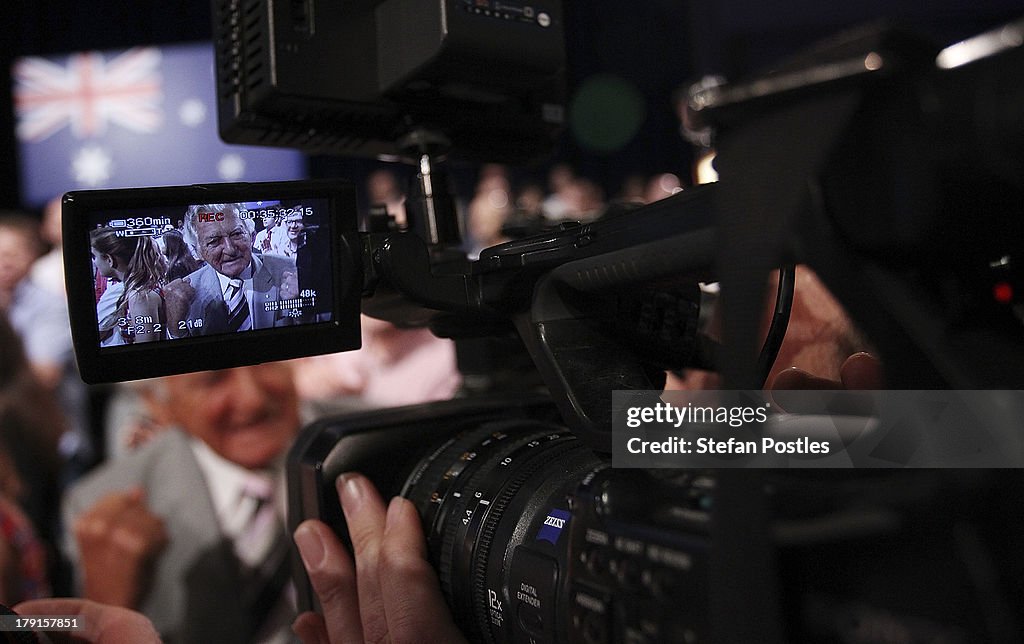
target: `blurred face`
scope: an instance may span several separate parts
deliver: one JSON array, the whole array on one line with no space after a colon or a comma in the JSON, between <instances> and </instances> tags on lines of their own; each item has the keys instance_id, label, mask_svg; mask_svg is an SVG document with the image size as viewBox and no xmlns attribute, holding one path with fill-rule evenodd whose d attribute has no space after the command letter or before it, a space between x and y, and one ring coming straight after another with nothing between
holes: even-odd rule
<instances>
[{"instance_id":1,"label":"blurred face","mask_svg":"<svg viewBox=\"0 0 1024 644\"><path fill-rule=\"evenodd\" d=\"M180 426L191 435L201 440L222 457L245 468L256 469L267 467L288 449L299 428L298 400L290 367L282 363L268 363L254 366L174 376L166 379L163 405L167 418Z\"/></svg>"},{"instance_id":2,"label":"blurred face","mask_svg":"<svg viewBox=\"0 0 1024 644\"><path fill-rule=\"evenodd\" d=\"M94 264L100 275L107 278L112 278L117 276L114 270L114 260L110 255L101 253L94 248L91 248L91 252Z\"/></svg>"},{"instance_id":3,"label":"blurred face","mask_svg":"<svg viewBox=\"0 0 1024 644\"><path fill-rule=\"evenodd\" d=\"M398 192L397 183L393 175L387 171L377 171L370 175L368 182L368 192L372 203L382 203L386 202L395 196Z\"/></svg>"},{"instance_id":4,"label":"blurred face","mask_svg":"<svg viewBox=\"0 0 1024 644\"><path fill-rule=\"evenodd\" d=\"M12 229L0 227L0 289L7 290L12 290L28 272L35 258L31 245L22 234Z\"/></svg>"},{"instance_id":5,"label":"blurred face","mask_svg":"<svg viewBox=\"0 0 1024 644\"><path fill-rule=\"evenodd\" d=\"M286 228L289 240L293 242L298 241L304 228L304 224L302 220L302 215L296 214L288 216L285 220Z\"/></svg>"},{"instance_id":6,"label":"blurred face","mask_svg":"<svg viewBox=\"0 0 1024 644\"><path fill-rule=\"evenodd\" d=\"M220 273L230 278L239 277L251 261L251 237L247 228L238 220L234 211L227 211L217 220L221 213L199 213L196 223L196 229L200 254L204 260Z\"/></svg>"},{"instance_id":7,"label":"blurred face","mask_svg":"<svg viewBox=\"0 0 1024 644\"><path fill-rule=\"evenodd\" d=\"M62 238L61 217L62 213L61 198L57 197L48 202L44 210L41 232L44 239L55 246L60 246L62 242Z\"/></svg>"},{"instance_id":8,"label":"blurred face","mask_svg":"<svg viewBox=\"0 0 1024 644\"><path fill-rule=\"evenodd\" d=\"M496 207L488 203L483 203L478 207L470 209L469 230L475 241L486 245L497 243L502 239L501 233L507 214L506 209Z\"/></svg>"}]
</instances>

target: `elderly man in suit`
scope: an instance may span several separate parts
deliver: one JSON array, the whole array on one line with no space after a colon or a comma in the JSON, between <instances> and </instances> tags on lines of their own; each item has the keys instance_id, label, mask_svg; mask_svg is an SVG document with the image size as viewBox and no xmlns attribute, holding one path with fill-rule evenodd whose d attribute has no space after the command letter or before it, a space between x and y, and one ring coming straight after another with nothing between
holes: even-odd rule
<instances>
[{"instance_id":1,"label":"elderly man in suit","mask_svg":"<svg viewBox=\"0 0 1024 644\"><path fill-rule=\"evenodd\" d=\"M84 598L138 610L150 618L167 642L289 642L294 609L288 587L288 541L284 529L284 459L299 427L298 401L290 367L281 362L256 366L175 376L151 383L161 420L176 425L134 452L100 467L73 487L65 497L64 520L67 547Z\"/></svg>"},{"instance_id":2,"label":"elderly man in suit","mask_svg":"<svg viewBox=\"0 0 1024 644\"><path fill-rule=\"evenodd\" d=\"M200 255L206 264L196 271L165 286L164 292L169 334L173 337L216 334L289 325L294 323L293 309L280 304L298 297L298 280L294 259L273 255L255 256L252 251L254 225L251 219L242 216L238 204L209 204L188 207L184 223L184 238Z\"/></svg>"}]
</instances>

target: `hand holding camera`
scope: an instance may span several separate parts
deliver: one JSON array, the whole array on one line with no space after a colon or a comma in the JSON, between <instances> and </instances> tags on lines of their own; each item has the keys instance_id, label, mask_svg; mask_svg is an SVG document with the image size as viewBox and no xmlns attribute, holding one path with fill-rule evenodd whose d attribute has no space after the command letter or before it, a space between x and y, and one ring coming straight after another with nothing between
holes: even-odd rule
<instances>
[{"instance_id":1,"label":"hand holding camera","mask_svg":"<svg viewBox=\"0 0 1024 644\"><path fill-rule=\"evenodd\" d=\"M306 612L297 619L294 628L304 642L346 642L379 641L404 642L427 641L459 642L466 641L455 625L441 593L436 575L428 562L425 541L417 512L412 503L401 497L394 497L387 507L370 481L358 474L343 474L335 482L352 538L355 561L346 551L332 530L322 522L310 520L299 525L294 536L314 589L321 602L323 614Z\"/></svg>"}]
</instances>

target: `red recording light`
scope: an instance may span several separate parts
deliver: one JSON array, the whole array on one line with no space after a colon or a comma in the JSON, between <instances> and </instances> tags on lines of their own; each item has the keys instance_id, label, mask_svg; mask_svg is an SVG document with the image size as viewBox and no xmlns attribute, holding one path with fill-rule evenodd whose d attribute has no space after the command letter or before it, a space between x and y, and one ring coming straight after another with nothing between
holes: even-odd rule
<instances>
[{"instance_id":1,"label":"red recording light","mask_svg":"<svg viewBox=\"0 0 1024 644\"><path fill-rule=\"evenodd\" d=\"M1007 282L998 282L993 287L993 297L997 302L1005 304L1012 302L1014 295L1013 287Z\"/></svg>"}]
</instances>

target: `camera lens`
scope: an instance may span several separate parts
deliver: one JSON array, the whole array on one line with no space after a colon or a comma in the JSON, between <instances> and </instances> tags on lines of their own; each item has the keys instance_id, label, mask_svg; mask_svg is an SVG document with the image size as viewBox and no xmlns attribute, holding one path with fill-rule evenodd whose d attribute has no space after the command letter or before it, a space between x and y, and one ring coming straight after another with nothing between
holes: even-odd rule
<instances>
[{"instance_id":1,"label":"camera lens","mask_svg":"<svg viewBox=\"0 0 1024 644\"><path fill-rule=\"evenodd\" d=\"M453 438L419 461L401 492L416 504L423 519L430 555L458 623L474 635L473 641L503 641L500 633L511 626L537 634L557 630L555 604L559 569L565 569L566 539L558 539L571 510L572 494L585 474L604 463L563 427L535 421L494 421ZM540 578L536 583L510 581L513 577ZM533 539L528 553L516 551L528 539ZM517 608L512 612L511 594L520 593Z\"/></svg>"}]
</instances>

